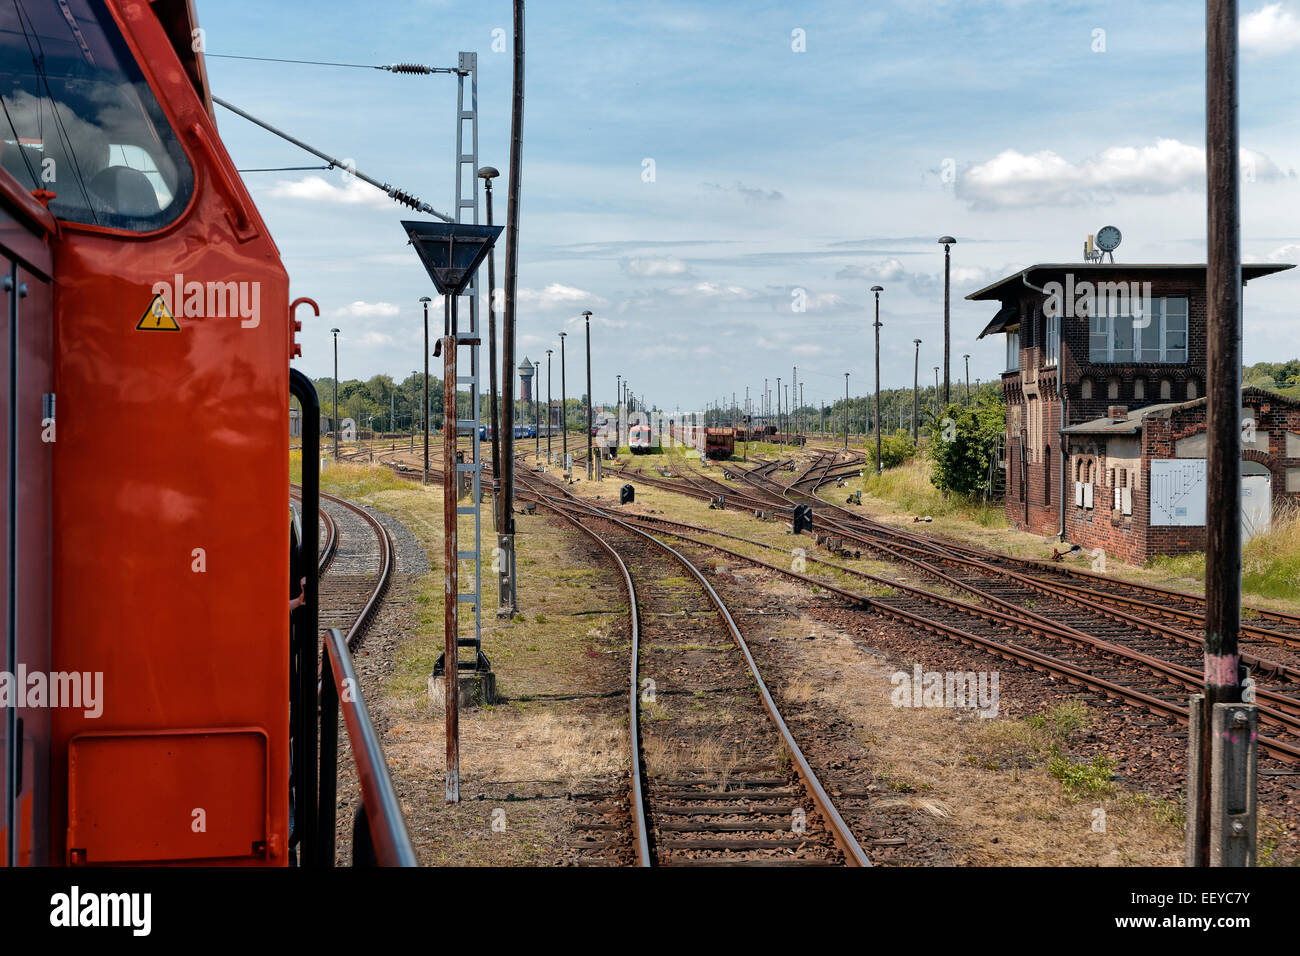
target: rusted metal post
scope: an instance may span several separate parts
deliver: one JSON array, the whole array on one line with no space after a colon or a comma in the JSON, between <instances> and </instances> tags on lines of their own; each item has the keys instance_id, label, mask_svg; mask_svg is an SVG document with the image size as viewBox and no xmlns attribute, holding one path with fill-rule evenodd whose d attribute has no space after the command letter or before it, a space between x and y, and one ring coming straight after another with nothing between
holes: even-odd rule
<instances>
[{"instance_id":1,"label":"rusted metal post","mask_svg":"<svg viewBox=\"0 0 1300 956\"><path fill-rule=\"evenodd\" d=\"M444 688L446 731L446 803L459 802L458 641L459 576L458 569L457 458L457 423L456 404L457 348L455 336L443 337L444 381L443 477L445 585L444 590Z\"/></svg>"},{"instance_id":2,"label":"rusted metal post","mask_svg":"<svg viewBox=\"0 0 1300 956\"><path fill-rule=\"evenodd\" d=\"M1241 289L1238 100L1238 13L1236 0L1208 0L1206 21L1207 229L1207 497L1204 666L1205 676L1204 703L1199 714L1204 725L1191 735L1199 744L1199 787L1189 811L1188 864L1200 866L1229 862L1211 849L1224 822L1214 811L1222 810L1225 775L1215 758L1223 759L1212 732L1220 705L1241 703L1238 642L1241 610ZM1254 862L1253 812L1249 824L1250 846L1234 858L1250 866ZM1233 824L1244 832L1240 819Z\"/></svg>"}]
</instances>

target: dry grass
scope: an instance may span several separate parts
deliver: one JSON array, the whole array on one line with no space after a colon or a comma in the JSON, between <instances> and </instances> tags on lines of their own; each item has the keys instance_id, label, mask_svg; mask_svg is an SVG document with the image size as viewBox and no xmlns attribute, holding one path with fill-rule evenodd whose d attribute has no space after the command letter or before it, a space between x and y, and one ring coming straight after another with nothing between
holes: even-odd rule
<instances>
[{"instance_id":1,"label":"dry grass","mask_svg":"<svg viewBox=\"0 0 1300 956\"><path fill-rule=\"evenodd\" d=\"M1046 767L1053 742L1082 728L1078 708L1056 707L1040 721L983 719L939 709L894 708L890 702L892 663L863 653L846 635L837 635L824 624L807 620L792 624L780 648L789 683L817 686L816 705L828 720L833 714L851 721L869 753L881 793L872 806L917 814L939 828L961 865L1180 865L1182 852L1182 825L1165 802L1138 794L1120 792L1081 799L1068 793ZM1096 809L1105 811L1106 832L1093 831ZM813 630L836 639L809 641L799 638Z\"/></svg>"},{"instance_id":2,"label":"dry grass","mask_svg":"<svg viewBox=\"0 0 1300 956\"><path fill-rule=\"evenodd\" d=\"M725 745L715 737L698 738L689 740L674 739L670 736L647 734L643 740L642 751L647 773L652 777L665 777L685 772L704 771L714 772L721 771L724 776L742 764L742 760L733 747Z\"/></svg>"}]
</instances>

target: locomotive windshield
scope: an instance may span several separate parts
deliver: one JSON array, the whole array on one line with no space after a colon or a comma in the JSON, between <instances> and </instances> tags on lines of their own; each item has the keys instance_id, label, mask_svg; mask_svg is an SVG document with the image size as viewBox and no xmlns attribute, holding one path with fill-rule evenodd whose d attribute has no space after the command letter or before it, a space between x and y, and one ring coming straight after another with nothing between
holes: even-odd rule
<instances>
[{"instance_id":1,"label":"locomotive windshield","mask_svg":"<svg viewBox=\"0 0 1300 956\"><path fill-rule=\"evenodd\" d=\"M57 195L48 205L54 215L69 221L140 231L155 230L174 220L184 208L193 189L193 173L174 134L102 0L8 0L0 5L0 165L27 190L46 189Z\"/></svg>"}]
</instances>

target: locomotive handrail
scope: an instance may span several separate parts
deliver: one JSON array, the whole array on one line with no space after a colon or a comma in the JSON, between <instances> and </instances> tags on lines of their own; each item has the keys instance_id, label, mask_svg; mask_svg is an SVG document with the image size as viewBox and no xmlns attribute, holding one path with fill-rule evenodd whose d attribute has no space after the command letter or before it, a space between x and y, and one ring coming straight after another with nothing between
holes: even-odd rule
<instances>
[{"instance_id":1,"label":"locomotive handrail","mask_svg":"<svg viewBox=\"0 0 1300 956\"><path fill-rule=\"evenodd\" d=\"M290 369L290 392L300 401L302 417L301 486L302 495L301 536L299 543L299 567L293 572L306 581L301 592L305 602L293 611L291 617L291 652L297 664L291 675L292 790L294 799L291 841L301 848L301 866L317 865L317 749L318 739L316 725L319 576L318 557L319 533L320 406L316 389L310 378L297 369Z\"/></svg>"},{"instance_id":2,"label":"locomotive handrail","mask_svg":"<svg viewBox=\"0 0 1300 956\"><path fill-rule=\"evenodd\" d=\"M353 866L368 865L414 867L418 865L402 812L380 744L363 697L344 635L338 628L331 628L324 642L325 650L321 688L321 745L322 755L321 796L322 838L325 838L325 820L329 823L328 847L321 846L322 857L332 860L335 813L337 740L337 716L341 704L362 794L362 805L354 821Z\"/></svg>"}]
</instances>

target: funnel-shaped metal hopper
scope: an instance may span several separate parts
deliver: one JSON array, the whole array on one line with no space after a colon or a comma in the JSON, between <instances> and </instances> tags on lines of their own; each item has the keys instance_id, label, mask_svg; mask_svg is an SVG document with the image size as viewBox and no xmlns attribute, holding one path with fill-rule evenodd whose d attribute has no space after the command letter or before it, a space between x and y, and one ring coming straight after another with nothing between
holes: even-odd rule
<instances>
[{"instance_id":1,"label":"funnel-shaped metal hopper","mask_svg":"<svg viewBox=\"0 0 1300 956\"><path fill-rule=\"evenodd\" d=\"M445 295L457 295L461 293L493 245L504 227L498 226L437 222L402 221L402 225L439 293Z\"/></svg>"}]
</instances>

